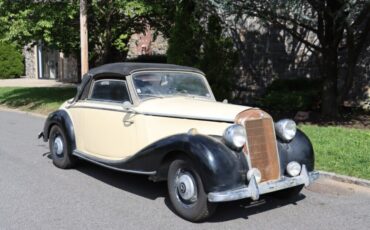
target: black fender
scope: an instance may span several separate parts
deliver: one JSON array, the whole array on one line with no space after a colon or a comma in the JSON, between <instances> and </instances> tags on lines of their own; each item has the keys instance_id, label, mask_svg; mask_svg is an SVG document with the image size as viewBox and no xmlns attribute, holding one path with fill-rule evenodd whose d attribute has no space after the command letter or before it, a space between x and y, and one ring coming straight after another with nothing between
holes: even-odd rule
<instances>
[{"instance_id":1,"label":"black fender","mask_svg":"<svg viewBox=\"0 0 370 230\"><path fill-rule=\"evenodd\" d=\"M248 168L246 160L242 152L235 152L229 148L217 138L198 134L194 135L190 134L178 134L160 140L146 147L119 166L129 170L138 170L147 172L154 171L158 173L161 167L164 163L166 159L174 159L177 157L184 156L189 159L196 169L202 179L206 192L211 192L223 191L243 186L245 184ZM117 167L118 165L113 166Z\"/></svg>"},{"instance_id":2,"label":"black fender","mask_svg":"<svg viewBox=\"0 0 370 230\"><path fill-rule=\"evenodd\" d=\"M315 161L313 146L309 139L301 130L297 129L296 135L290 142L286 143L283 142L278 139L277 143L278 147L279 154L280 160L280 166L283 174L285 174L286 167L288 163L292 161L296 161L301 164L305 164L308 171L314 171L314 159Z\"/></svg>"},{"instance_id":3,"label":"black fender","mask_svg":"<svg viewBox=\"0 0 370 230\"><path fill-rule=\"evenodd\" d=\"M68 139L68 144L69 142L72 151L76 149L76 144L74 130L71 118L70 117L66 111L62 110L58 110L56 111L51 113L47 118L44 125L43 135L43 139L46 143L47 142L49 138L49 134L50 130L53 125L57 125L63 129Z\"/></svg>"}]
</instances>

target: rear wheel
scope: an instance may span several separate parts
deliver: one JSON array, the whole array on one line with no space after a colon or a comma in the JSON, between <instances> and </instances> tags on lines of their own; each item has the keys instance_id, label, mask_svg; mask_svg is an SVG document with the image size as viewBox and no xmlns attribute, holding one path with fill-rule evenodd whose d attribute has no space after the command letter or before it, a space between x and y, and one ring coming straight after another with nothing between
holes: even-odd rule
<instances>
[{"instance_id":1,"label":"rear wheel","mask_svg":"<svg viewBox=\"0 0 370 230\"><path fill-rule=\"evenodd\" d=\"M300 185L295 187L294 187L279 191L278 191L274 193L273 192L273 196L279 199L289 199L297 197L301 191L303 189L304 185Z\"/></svg>"},{"instance_id":2,"label":"rear wheel","mask_svg":"<svg viewBox=\"0 0 370 230\"><path fill-rule=\"evenodd\" d=\"M183 218L194 222L203 220L213 214L213 213L217 205L209 202L200 177L191 163L187 160L181 159L177 159L171 163L168 173L168 187L169 197L174 208L177 213Z\"/></svg>"},{"instance_id":3,"label":"rear wheel","mask_svg":"<svg viewBox=\"0 0 370 230\"><path fill-rule=\"evenodd\" d=\"M63 130L59 127L59 126L55 125L51 128L49 136L49 146L53 162L54 165L60 168L65 169L73 167L75 163L76 159L72 155L70 145Z\"/></svg>"}]
</instances>

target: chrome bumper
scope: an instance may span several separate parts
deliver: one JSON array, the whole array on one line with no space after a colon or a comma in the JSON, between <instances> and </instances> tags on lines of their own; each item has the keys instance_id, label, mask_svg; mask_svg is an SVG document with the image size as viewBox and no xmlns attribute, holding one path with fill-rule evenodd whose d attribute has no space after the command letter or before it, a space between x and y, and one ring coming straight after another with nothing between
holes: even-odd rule
<instances>
[{"instance_id":1,"label":"chrome bumper","mask_svg":"<svg viewBox=\"0 0 370 230\"><path fill-rule=\"evenodd\" d=\"M269 193L301 185L309 186L308 185L319 177L319 173L314 171L308 173L305 165L303 165L300 175L295 177L282 177L281 179L273 181L269 181L258 184L257 185L254 175L247 186L240 188L226 191L218 192L212 192L208 194L208 198L209 202L221 202L237 200L246 198L250 198L254 200L258 200L260 195Z\"/></svg>"}]
</instances>

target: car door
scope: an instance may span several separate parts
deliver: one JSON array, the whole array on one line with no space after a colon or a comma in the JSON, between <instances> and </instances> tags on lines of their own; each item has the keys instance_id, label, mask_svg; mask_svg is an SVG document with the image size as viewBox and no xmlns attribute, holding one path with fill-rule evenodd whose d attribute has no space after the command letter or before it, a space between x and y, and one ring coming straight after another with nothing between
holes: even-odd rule
<instances>
[{"instance_id":1,"label":"car door","mask_svg":"<svg viewBox=\"0 0 370 230\"><path fill-rule=\"evenodd\" d=\"M117 79L100 79L93 82L87 99L80 101L73 106L74 108L70 110L75 121L80 123L76 131L77 141L77 150L89 155L110 160L121 160L133 154L133 147L135 144L136 134L135 121L135 115L124 109L122 104L126 101L132 103L127 86L126 80Z\"/></svg>"}]
</instances>

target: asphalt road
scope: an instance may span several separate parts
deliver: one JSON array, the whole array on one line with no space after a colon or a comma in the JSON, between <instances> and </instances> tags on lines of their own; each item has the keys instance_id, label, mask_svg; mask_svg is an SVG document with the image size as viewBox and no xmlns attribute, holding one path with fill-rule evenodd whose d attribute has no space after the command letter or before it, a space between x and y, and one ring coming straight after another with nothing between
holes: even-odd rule
<instances>
[{"instance_id":1,"label":"asphalt road","mask_svg":"<svg viewBox=\"0 0 370 230\"><path fill-rule=\"evenodd\" d=\"M283 202L270 197L265 197L258 202L240 201L220 205L214 216L204 223L194 224L181 219L172 211L167 198L166 187L164 183L153 183L149 181L145 177L114 172L88 163L81 164L77 169L63 170L54 167L48 156L48 146L36 137L43 125L43 118L16 112L0 111L0 229L184 229L332 229L370 229L370 189L321 179L304 191L298 199Z\"/></svg>"}]
</instances>

